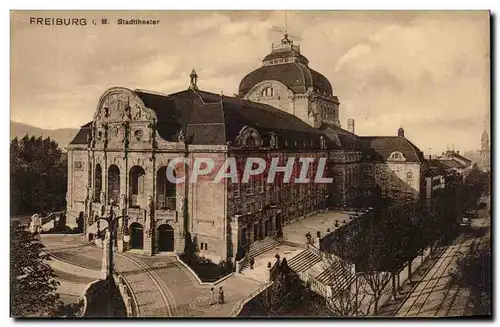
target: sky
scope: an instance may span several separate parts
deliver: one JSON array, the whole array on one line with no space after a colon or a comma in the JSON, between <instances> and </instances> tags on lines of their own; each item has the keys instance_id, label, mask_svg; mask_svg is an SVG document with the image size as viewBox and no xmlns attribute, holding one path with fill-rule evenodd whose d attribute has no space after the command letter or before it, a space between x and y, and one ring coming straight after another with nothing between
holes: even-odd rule
<instances>
[{"instance_id":1,"label":"sky","mask_svg":"<svg viewBox=\"0 0 500 327\"><path fill-rule=\"evenodd\" d=\"M150 90L168 94L189 88L189 72L194 68L198 74L198 87L203 90L230 95L237 93L240 81L246 74L262 65L261 60L271 51L271 44L280 42L286 25L290 39L300 45L302 54L308 58L310 67L327 77L340 101L340 122L345 129L347 118L355 118L356 135L396 135L399 127L405 128L405 136L426 153L439 153L450 147L459 150L477 149L480 144L480 136L486 125L489 130L490 90L490 50L489 13L485 11L398 11L286 11L232 11L140 11L18 12L11 13L11 120L49 129L81 126L92 119L99 97L109 87L120 86ZM30 17L86 18L87 26L42 26L30 23ZM118 18L158 19L160 24L153 26L125 26L116 24ZM106 18L110 24L100 25L101 18Z\"/></svg>"}]
</instances>

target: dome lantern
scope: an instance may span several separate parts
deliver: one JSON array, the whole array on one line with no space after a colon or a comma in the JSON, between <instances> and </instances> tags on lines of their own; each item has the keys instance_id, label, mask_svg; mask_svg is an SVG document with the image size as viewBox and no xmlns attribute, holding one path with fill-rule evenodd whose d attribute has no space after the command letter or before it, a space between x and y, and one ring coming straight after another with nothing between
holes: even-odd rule
<instances>
[{"instance_id":1,"label":"dome lantern","mask_svg":"<svg viewBox=\"0 0 500 327\"><path fill-rule=\"evenodd\" d=\"M191 73L190 76L190 85L189 89L195 90L199 89L197 87L197 80L198 76L194 68L193 68Z\"/></svg>"}]
</instances>

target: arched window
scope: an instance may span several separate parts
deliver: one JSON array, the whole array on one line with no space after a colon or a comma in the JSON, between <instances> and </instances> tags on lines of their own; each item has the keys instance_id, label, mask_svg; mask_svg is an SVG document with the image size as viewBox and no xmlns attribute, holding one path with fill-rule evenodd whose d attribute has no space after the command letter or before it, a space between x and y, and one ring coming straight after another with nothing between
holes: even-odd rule
<instances>
[{"instance_id":1,"label":"arched window","mask_svg":"<svg viewBox=\"0 0 500 327\"><path fill-rule=\"evenodd\" d=\"M262 93L261 93L263 97L270 97L274 96L274 89L271 87L265 87L262 91Z\"/></svg>"},{"instance_id":2,"label":"arched window","mask_svg":"<svg viewBox=\"0 0 500 327\"><path fill-rule=\"evenodd\" d=\"M157 194L157 209L166 210L176 210L176 185L168 180L167 175L167 170L172 168L173 172L173 176L175 177L175 171L172 167L168 166L164 166L157 170L157 188L156 186Z\"/></svg>"},{"instance_id":3,"label":"arched window","mask_svg":"<svg viewBox=\"0 0 500 327\"><path fill-rule=\"evenodd\" d=\"M144 196L144 188L145 172L143 168L139 166L135 166L130 169L129 177L129 181L130 207L140 207L140 202Z\"/></svg>"},{"instance_id":4,"label":"arched window","mask_svg":"<svg viewBox=\"0 0 500 327\"><path fill-rule=\"evenodd\" d=\"M108 199L112 200L116 203L118 203L120 195L120 173L119 168L115 165L111 165L108 170L108 179L107 183L108 187Z\"/></svg>"},{"instance_id":5,"label":"arched window","mask_svg":"<svg viewBox=\"0 0 500 327\"><path fill-rule=\"evenodd\" d=\"M99 202L100 200L100 196L102 189L102 169L100 164L96 164L95 170L94 181L94 201Z\"/></svg>"}]
</instances>

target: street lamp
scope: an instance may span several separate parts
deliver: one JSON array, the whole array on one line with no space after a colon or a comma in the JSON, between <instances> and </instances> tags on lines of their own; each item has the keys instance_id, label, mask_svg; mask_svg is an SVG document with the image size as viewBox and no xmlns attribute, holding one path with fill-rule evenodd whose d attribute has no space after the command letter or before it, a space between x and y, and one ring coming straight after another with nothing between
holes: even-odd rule
<instances>
[{"instance_id":1,"label":"street lamp","mask_svg":"<svg viewBox=\"0 0 500 327\"><path fill-rule=\"evenodd\" d=\"M110 200L110 212L108 217L99 217L96 221L103 220L108 223L109 239L109 259L108 266L109 266L107 270L106 279L112 279L113 273L113 267L114 263L113 256L113 250L116 240L115 241L116 235L116 228L117 228L116 224L119 219L125 219L125 223L128 217L125 215L118 216L114 213L113 208L115 204L113 200Z\"/></svg>"},{"instance_id":2,"label":"street lamp","mask_svg":"<svg viewBox=\"0 0 500 327\"><path fill-rule=\"evenodd\" d=\"M127 216L123 215L117 217L113 210L113 207L115 204L113 200L110 200L110 211L108 217L100 217L96 220L99 225L99 220L103 220L108 223L109 239L109 243L108 264L106 272L106 279L108 287L108 314L110 314L114 311L112 309L114 284L113 281L113 268L114 264L113 255L113 250L115 243L117 223L119 219L125 218L125 226L127 221ZM103 245L103 251L106 251L105 247Z\"/></svg>"}]
</instances>

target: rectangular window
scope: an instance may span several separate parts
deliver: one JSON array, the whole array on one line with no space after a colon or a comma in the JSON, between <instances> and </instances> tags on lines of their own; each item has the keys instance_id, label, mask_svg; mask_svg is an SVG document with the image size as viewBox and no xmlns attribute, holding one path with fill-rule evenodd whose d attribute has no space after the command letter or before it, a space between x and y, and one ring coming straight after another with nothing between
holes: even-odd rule
<instances>
[{"instance_id":1,"label":"rectangular window","mask_svg":"<svg viewBox=\"0 0 500 327\"><path fill-rule=\"evenodd\" d=\"M253 182L253 177L250 177L247 183L244 184L246 189L246 195L252 195L253 193L253 186L254 180Z\"/></svg>"},{"instance_id":2,"label":"rectangular window","mask_svg":"<svg viewBox=\"0 0 500 327\"><path fill-rule=\"evenodd\" d=\"M232 183L233 197L235 199L239 199L240 197L240 184L238 183Z\"/></svg>"},{"instance_id":3,"label":"rectangular window","mask_svg":"<svg viewBox=\"0 0 500 327\"><path fill-rule=\"evenodd\" d=\"M258 191L259 193L263 193L265 189L265 178L263 173L260 177L260 179L258 181Z\"/></svg>"}]
</instances>

